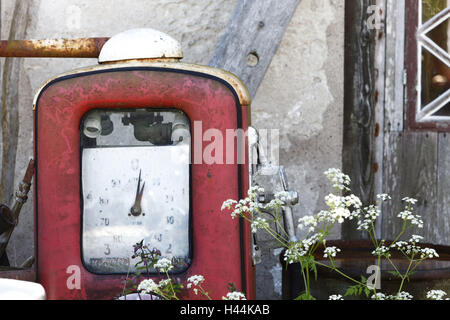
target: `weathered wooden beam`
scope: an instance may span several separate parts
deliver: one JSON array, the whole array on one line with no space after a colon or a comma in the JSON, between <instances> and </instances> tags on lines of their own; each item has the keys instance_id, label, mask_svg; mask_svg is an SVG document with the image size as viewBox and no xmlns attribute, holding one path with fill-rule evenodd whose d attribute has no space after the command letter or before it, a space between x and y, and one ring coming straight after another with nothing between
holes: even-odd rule
<instances>
[{"instance_id":1,"label":"weathered wooden beam","mask_svg":"<svg viewBox=\"0 0 450 320\"><path fill-rule=\"evenodd\" d=\"M385 60L386 64L386 91L384 111L385 117L385 131L395 131L399 132L403 131L404 125L404 88L405 66L404 61L405 51L405 16L406 0L396 0L394 1L387 1L386 20L386 56Z\"/></svg>"},{"instance_id":2,"label":"weathered wooden beam","mask_svg":"<svg viewBox=\"0 0 450 320\"><path fill-rule=\"evenodd\" d=\"M14 190L14 181L19 130L19 79L21 60L5 58L2 76L1 116L1 129L2 139L1 141L2 155L0 183L0 201L7 204L11 202ZM29 13L30 1L16 1L10 30L9 39L24 38L29 18Z\"/></svg>"},{"instance_id":3,"label":"weathered wooden beam","mask_svg":"<svg viewBox=\"0 0 450 320\"><path fill-rule=\"evenodd\" d=\"M344 115L343 152L343 171L349 175L352 181L351 188L354 194L360 197L365 205L373 204L375 196L374 177L375 171L375 137L376 133L375 114L375 106L377 101L375 63L377 29L369 29L367 22L374 12L367 11L369 7L377 4L377 0L345 0L345 30ZM342 234L343 239L353 240L367 238L364 234L357 231L353 223L343 225Z\"/></svg>"},{"instance_id":4,"label":"weathered wooden beam","mask_svg":"<svg viewBox=\"0 0 450 320\"><path fill-rule=\"evenodd\" d=\"M209 63L210 66L224 69L235 74L242 80L249 90L252 97L254 97L259 86L282 39L283 35L300 0L266 0L262 1L246 0L240 0L237 5L230 21Z\"/></svg>"}]
</instances>

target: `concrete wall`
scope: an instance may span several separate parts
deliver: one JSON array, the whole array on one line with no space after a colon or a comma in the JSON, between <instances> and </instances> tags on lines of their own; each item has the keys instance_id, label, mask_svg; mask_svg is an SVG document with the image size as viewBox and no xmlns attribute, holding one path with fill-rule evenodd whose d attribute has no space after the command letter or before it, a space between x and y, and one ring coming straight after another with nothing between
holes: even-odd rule
<instances>
[{"instance_id":1,"label":"concrete wall","mask_svg":"<svg viewBox=\"0 0 450 320\"><path fill-rule=\"evenodd\" d=\"M329 190L322 173L330 167L341 167L343 96L344 0L301 0L253 103L252 119L254 127L267 129L271 128L280 129L280 161L287 169L292 189L299 191L302 203L296 208L296 216L313 213L323 208L323 197ZM150 27L166 32L181 42L185 57L183 61L203 64L207 64L238 0L136 0L132 1L114 0L33 0L26 35L27 39L92 37L111 36L124 30L139 27ZM45 80L65 71L88 65L96 64L96 60L66 59L25 59L21 61L20 82L20 137L17 157L16 180L17 185L32 154L32 99L36 91ZM22 213L19 227L15 231L7 253L13 265L20 265L25 259L33 254L33 211L32 196ZM281 267L276 260L278 252L265 247L264 265L258 266L257 288L259 299L275 299L281 296ZM1 39L8 39L15 0L1 0Z\"/></svg>"}]
</instances>

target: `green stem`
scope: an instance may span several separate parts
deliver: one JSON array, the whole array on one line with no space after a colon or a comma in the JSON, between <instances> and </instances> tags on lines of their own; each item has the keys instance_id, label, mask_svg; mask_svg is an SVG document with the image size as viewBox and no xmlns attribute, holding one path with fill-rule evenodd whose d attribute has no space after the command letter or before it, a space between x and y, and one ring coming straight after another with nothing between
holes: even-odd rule
<instances>
[{"instance_id":1,"label":"green stem","mask_svg":"<svg viewBox=\"0 0 450 320\"><path fill-rule=\"evenodd\" d=\"M398 291L398 294L402 291L404 283L404 282L408 276L410 270L413 262L413 260L411 259L407 270L405 274L405 275L402 276L402 280Z\"/></svg>"},{"instance_id":2,"label":"green stem","mask_svg":"<svg viewBox=\"0 0 450 320\"><path fill-rule=\"evenodd\" d=\"M172 285L172 282L169 275L167 270L165 270L165 271L167 278L169 281L170 288L172 293L172 297L177 300L179 300L177 296L176 295L175 291Z\"/></svg>"},{"instance_id":3,"label":"green stem","mask_svg":"<svg viewBox=\"0 0 450 320\"><path fill-rule=\"evenodd\" d=\"M360 285L367 286L367 284L365 284L359 281L352 278L341 271L339 269L331 267L327 265L316 261L316 265L317 264L321 266L325 267L336 272L347 279L355 283Z\"/></svg>"}]
</instances>

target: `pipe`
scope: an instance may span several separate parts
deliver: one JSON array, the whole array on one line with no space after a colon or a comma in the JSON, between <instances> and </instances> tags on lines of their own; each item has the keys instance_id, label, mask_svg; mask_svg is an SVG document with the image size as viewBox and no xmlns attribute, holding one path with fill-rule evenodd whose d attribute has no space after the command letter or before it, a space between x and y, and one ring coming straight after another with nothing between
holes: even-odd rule
<instances>
[{"instance_id":1,"label":"pipe","mask_svg":"<svg viewBox=\"0 0 450 320\"><path fill-rule=\"evenodd\" d=\"M78 39L56 39L34 40L0 40L0 57L40 58L98 58L98 57L103 46L109 38L82 38Z\"/></svg>"}]
</instances>

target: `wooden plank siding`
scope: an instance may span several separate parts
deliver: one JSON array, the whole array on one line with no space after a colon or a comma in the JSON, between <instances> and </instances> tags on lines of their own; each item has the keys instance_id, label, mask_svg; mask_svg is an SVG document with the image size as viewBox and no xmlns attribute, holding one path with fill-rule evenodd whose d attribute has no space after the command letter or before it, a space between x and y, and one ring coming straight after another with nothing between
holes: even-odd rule
<instances>
[{"instance_id":1,"label":"wooden plank siding","mask_svg":"<svg viewBox=\"0 0 450 320\"><path fill-rule=\"evenodd\" d=\"M438 150L437 183L437 203L436 214L439 218L440 222L436 231L436 243L443 245L450 245L450 133L438 133Z\"/></svg>"},{"instance_id":2,"label":"wooden plank siding","mask_svg":"<svg viewBox=\"0 0 450 320\"><path fill-rule=\"evenodd\" d=\"M408 197L418 199L415 212L423 217L424 225L423 230L415 229L405 235L418 234L424 236L427 242L436 242L440 237L441 221L437 211L437 179L438 157L438 134L431 132L389 132L387 139L388 143L385 147L385 156L384 189L393 199L383 207L382 226L382 238L393 240L401 230L402 222L397 216L404 208L405 204L401 199Z\"/></svg>"}]
</instances>

